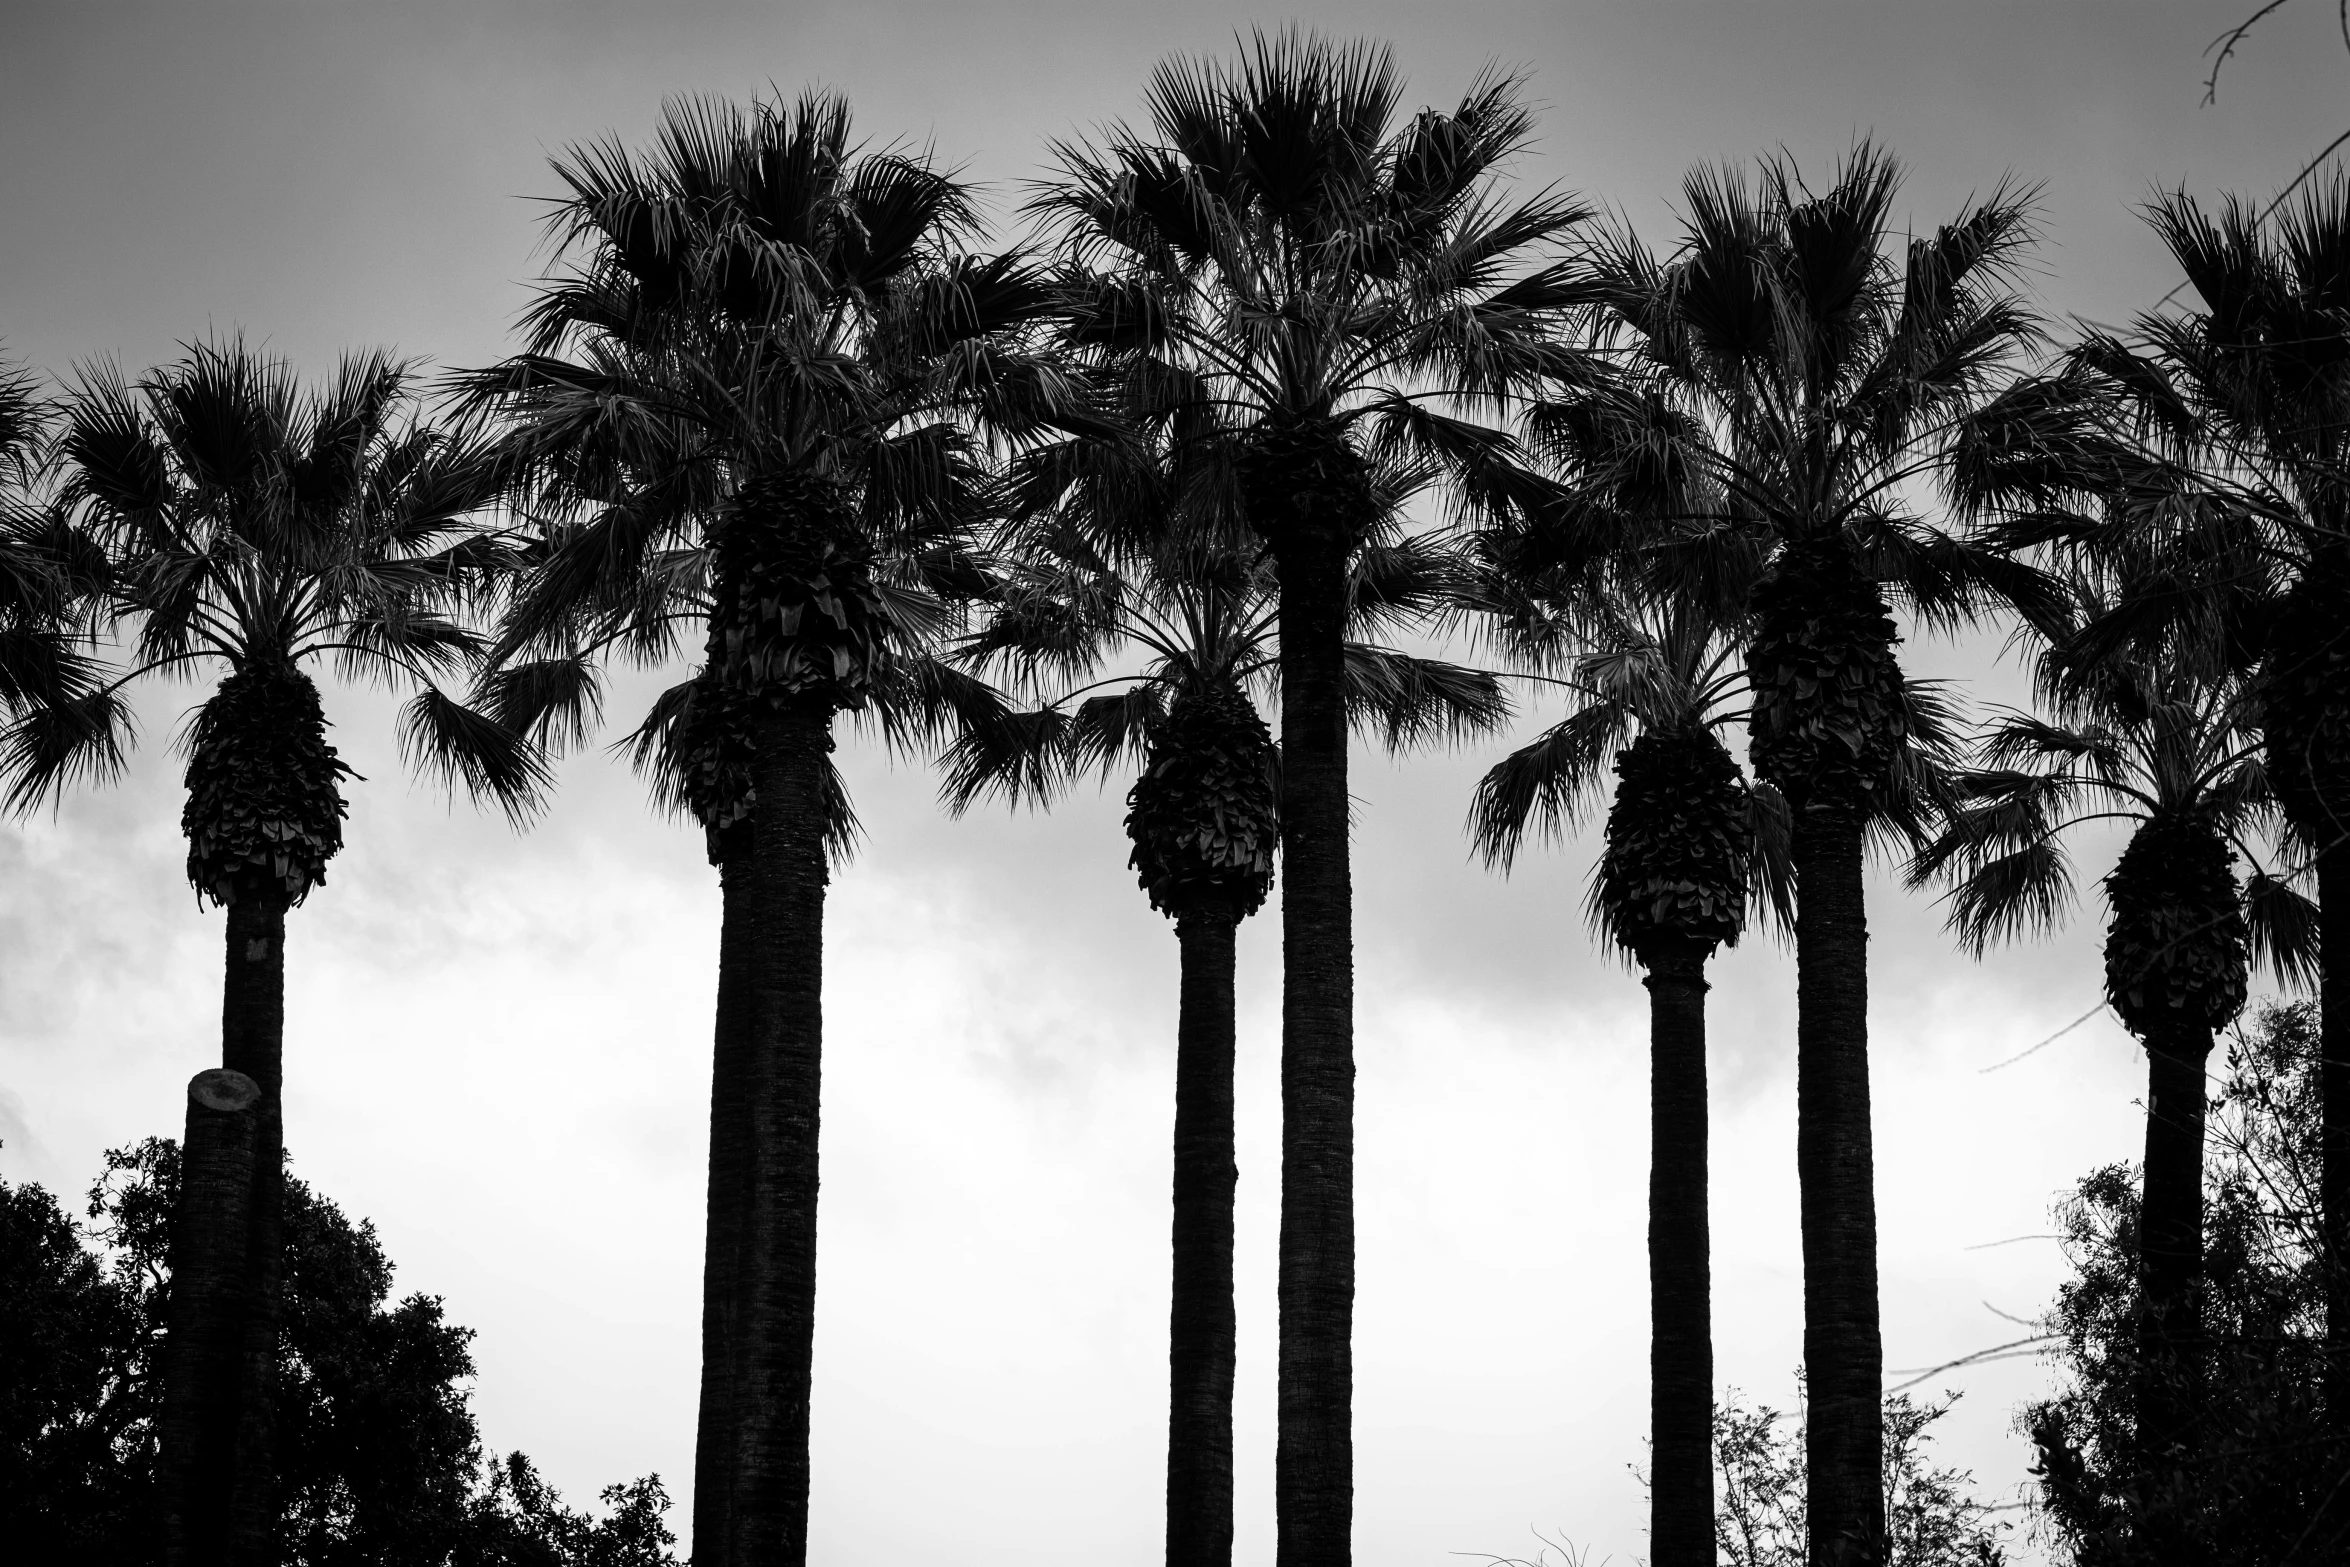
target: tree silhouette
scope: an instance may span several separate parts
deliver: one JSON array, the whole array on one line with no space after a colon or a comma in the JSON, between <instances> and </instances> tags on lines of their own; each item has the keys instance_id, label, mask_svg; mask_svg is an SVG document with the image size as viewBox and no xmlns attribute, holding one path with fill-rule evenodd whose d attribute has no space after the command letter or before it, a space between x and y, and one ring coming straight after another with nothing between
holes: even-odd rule
<instances>
[{"instance_id":1,"label":"tree silhouette","mask_svg":"<svg viewBox=\"0 0 2350 1567\"><path fill-rule=\"evenodd\" d=\"M342 842L344 765L326 739L327 722L309 668L329 661L343 675L414 690L400 723L403 749L415 763L500 802L512 818L528 809L545 775L529 747L440 691L437 679L464 672L479 643L457 616L502 548L467 520L487 498L486 472L469 452L413 418L412 371L379 352L346 357L328 386L303 395L288 366L232 343L196 346L134 385L108 366L84 374L64 404L62 503L80 511L106 554L104 618L130 638L125 668L28 710L0 736L0 772L10 809L29 810L78 779L106 780L122 770L133 731L126 689L147 676L224 672L187 729L187 874L200 899L227 912L221 1063L259 1087L249 1189L190 1189L188 1206L244 1215L231 1229L248 1237L242 1291L221 1300L240 1320L207 1329L242 1339L236 1397L219 1409L230 1428L195 1429L163 1455L169 1472L203 1452L235 1454L227 1493L167 1497L174 1546L265 1553L274 1520L273 1384L279 1328L285 915L317 886Z\"/></svg>"},{"instance_id":2,"label":"tree silhouette","mask_svg":"<svg viewBox=\"0 0 2350 1567\"><path fill-rule=\"evenodd\" d=\"M2249 202L2226 196L2213 211L2181 192L2160 193L2146 209L2150 224L2188 278L2195 305L2141 316L2126 333L2092 331L2002 419L1980 430L1974 464L2010 514L1999 528L2009 548L2045 550L2095 576L2111 599L2099 648L2157 644L2222 676L2250 676L2248 720L2260 733L2269 785L2316 883L2321 921L2336 938L2317 945L2324 1031L2324 1219L2332 1257L2350 1246L2350 991L2337 955L2350 949L2350 608L2350 244L2350 174L2336 165L2256 213ZM2327 1402L2350 1437L2350 1352L2338 1353ZM2335 1270L2328 1321L2350 1323L2350 1269Z\"/></svg>"},{"instance_id":3,"label":"tree silhouette","mask_svg":"<svg viewBox=\"0 0 2350 1567\"><path fill-rule=\"evenodd\" d=\"M1821 1567L1876 1560L1885 1528L1879 1483L1881 1366L1869 1088L1864 853L1871 825L1894 819L1896 797L1914 781L1903 762L1912 722L1888 594L1929 626L1952 627L2008 602L2042 612L2036 576L1917 513L1915 492L1937 476L1952 482L1955 428L1989 401L2009 361L2034 339L2032 320L2002 286L2028 234L2029 193L2001 187L1893 261L1889 220L1899 169L1888 153L1862 143L1816 194L1786 159L1765 160L1757 181L1732 168L1689 175L1681 245L1661 260L1627 234L1597 249L1591 267L1608 337L1626 351L1636 386L1675 412L1628 461L1679 463L1707 476L1724 526L1758 534L1772 555L1754 597L1746 667L1752 696L1751 762L1789 803L1797 893L1799 1175L1802 1185L1811 1550ZM1594 399L1587 377L1565 387L1564 417Z\"/></svg>"},{"instance_id":4,"label":"tree silhouette","mask_svg":"<svg viewBox=\"0 0 2350 1567\"><path fill-rule=\"evenodd\" d=\"M1136 769L1126 821L1135 872L1153 907L1175 921L1181 956L1176 1093L1167 1558L1172 1567L1229 1563L1233 1536L1231 1406L1236 1327L1232 1294L1234 975L1236 929L1271 890L1278 830L1279 753L1256 704L1270 698L1277 658L1277 586L1270 564L1252 549L1215 546L1212 529L1186 528L1171 510L1159 510L1155 552L1131 550L1116 569L1085 536L1103 498L1097 491L1026 533L998 604L962 653L976 663L1002 667L1030 687L1060 685L1046 705L968 729L949 752L945 798L958 815L984 793L1045 804L1087 773ZM1353 722L1394 749L1493 730L1508 712L1493 677L1360 639L1405 625L1438 607L1456 567L1430 540L1401 536L1392 516L1373 531L1350 569L1344 700ZM1141 482L1118 493L1129 503L1154 491ZM1130 541L1138 532L1130 518L1109 531Z\"/></svg>"},{"instance_id":5,"label":"tree silhouette","mask_svg":"<svg viewBox=\"0 0 2350 1567\"><path fill-rule=\"evenodd\" d=\"M1047 358L1027 352L1025 332L1051 297L1019 259L961 254L976 220L965 188L922 158L854 145L846 101L812 94L794 103L673 102L642 157L608 140L561 155L551 234L576 265L547 283L525 319L525 352L459 381L470 408L499 422L498 451L515 503L539 523L543 541L505 616L488 703L512 725L553 742L584 736L600 701L596 660L610 651L662 663L693 625L707 632L700 674L663 696L634 739L663 799L689 807L704 825L723 886L694 1535L698 1555L717 1564L805 1559L821 1039L822 924L827 851L850 831L845 799L829 762L837 714L866 712L898 741L923 741L953 706L986 708L988 692L928 655L985 580L969 547L991 495L973 420L1004 430L1091 420Z\"/></svg>"},{"instance_id":6,"label":"tree silhouette","mask_svg":"<svg viewBox=\"0 0 2350 1567\"><path fill-rule=\"evenodd\" d=\"M1961 775L1954 787L1963 804L1912 865L1911 884L1951 880L1949 925L1969 950L2052 927L2072 897L2067 830L2098 819L2134 822L2130 840L2102 887L2109 912L2104 956L2106 999L2149 1053L2136 1392L2139 1450L2147 1485L2191 1457L2205 1413L2184 1369L2194 1364L2203 1250L2205 1064L2216 1036L2244 1005L2250 958L2263 956L2286 982L2309 978L2316 958L2317 910L2281 879L2259 870L2240 887L2233 868L2238 853L2254 860L2254 836L2275 814L2240 682L2208 679L2157 656L2108 655L2084 662L2077 636L2043 656L2040 683L2054 721L2014 712L1995 719L1982 738L1983 766ZM2084 589L2086 617L2094 619L2096 594Z\"/></svg>"},{"instance_id":7,"label":"tree silhouette","mask_svg":"<svg viewBox=\"0 0 2350 1567\"><path fill-rule=\"evenodd\" d=\"M1036 209L1056 231L1069 267L1066 318L1105 360L1140 354L1161 361L1230 438L1229 484L1276 569L1281 683L1283 919L1283 1151L1276 1501L1282 1567L1321 1567L1350 1560L1352 1504L1353 1136L1352 968L1344 656L1347 565L1380 511L1373 470L1417 471L1425 482L1482 471L1507 442L1445 406L1493 402L1568 355L1553 332L1572 290L1548 250L1585 217L1582 207L1549 192L1512 204L1493 189L1497 167L1527 144L1532 124L1513 79L1481 77L1452 110L1427 109L1398 124L1402 85L1388 50L1295 32L1250 37L1237 63L1177 58L1159 66L1146 86L1148 128L1113 127L1096 146L1064 144Z\"/></svg>"},{"instance_id":8,"label":"tree silhouette","mask_svg":"<svg viewBox=\"0 0 2350 1567\"><path fill-rule=\"evenodd\" d=\"M1651 1130L1649 1257L1651 1304L1651 1542L1657 1567L1712 1560L1715 1536L1705 1024L1706 964L1717 945L1734 945L1747 926L1750 898L1787 895L1784 805L1769 788L1749 785L1716 731L1742 715L1725 704L1739 682L1735 628L1714 624L1694 599L1627 609L1568 637L1589 651L1562 656L1559 623L1542 610L1505 619L1502 639L1522 663L1548 668L1569 697L1570 715L1487 771L1469 813L1472 841L1488 864L1509 868L1530 831L1554 837L1583 814L1612 761L1617 778L1588 911L1600 935L1640 964L1650 996Z\"/></svg>"}]
</instances>

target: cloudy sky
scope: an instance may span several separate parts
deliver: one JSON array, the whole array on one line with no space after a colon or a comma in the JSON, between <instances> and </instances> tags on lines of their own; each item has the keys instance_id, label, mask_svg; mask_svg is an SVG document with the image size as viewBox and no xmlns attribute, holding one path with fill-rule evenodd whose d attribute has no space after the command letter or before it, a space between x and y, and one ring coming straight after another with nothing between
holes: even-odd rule
<instances>
[{"instance_id":1,"label":"cloudy sky","mask_svg":"<svg viewBox=\"0 0 2350 1567\"><path fill-rule=\"evenodd\" d=\"M1047 143L1130 114L1147 68L1171 52L1229 51L1236 28L1290 20L1394 41L1416 102L1443 102L1489 61L1523 68L1543 126L1521 179L1575 188L1662 239L1687 166L1781 147L1814 168L1869 133L1905 157L1907 220L1925 229L2006 175L2044 182L2039 294L2051 316L2122 320L2176 283L2134 212L2152 186L2270 191L2350 121L2350 73L2331 7L2305 0L2263 24L2202 108L2203 50L2236 4L1322 4L1053 3L101 4L16 0L0 76L0 344L49 371L109 355L136 372L206 333L239 330L319 374L345 346L385 344L450 365L494 357L540 263L534 225L551 151L606 132L641 141L665 96L838 86L872 138L930 144L1011 207ZM1048 1564L1146 1560L1158 1549L1175 941L1127 876L1116 790L1045 817L942 819L925 769L843 747L870 839L831 899L813 1560ZM527 1449L571 1495L657 1469L689 1514L716 886L694 831L652 816L627 770L596 752L565 765L560 799L526 837L403 776L383 697L329 694L352 785L348 848L290 928L287 1133L299 1173L379 1229L400 1276L479 1331L477 1406L490 1444ZM1468 862L1459 823L1485 755L1364 757L1356 772L1360 1099L1357 1552L1368 1567L1531 1552L1536 1528L1622 1562L1643 1554L1645 995L1594 950L1578 918L1593 845L1533 856L1506 882ZM1991 1071L2099 1005L2094 914L2057 942L1971 964L1939 938L1937 912L1881 875L1872 892L1879 1201L1888 1366L1925 1367L2014 1336L2062 1275L2046 1211L2070 1181L2135 1147L2141 1057L2106 1015ZM185 1078L216 1060L220 915L199 911L182 878L173 736L194 690L150 691L129 778L0 834L0 1174L78 1194L107 1146L178 1129ZM1715 965L1715 1314L1723 1382L1788 1405L1800 1348L1790 960L1758 941ZM1278 920L1268 908L1241 941L1240 1562L1270 1564ZM2010 1421L2047 1375L2028 1361L1953 1373L1944 1454L2013 1496L2029 1456ZM1908 650L1984 702L2019 694L1996 637ZM632 722L654 678L620 680L611 711Z\"/></svg>"}]
</instances>

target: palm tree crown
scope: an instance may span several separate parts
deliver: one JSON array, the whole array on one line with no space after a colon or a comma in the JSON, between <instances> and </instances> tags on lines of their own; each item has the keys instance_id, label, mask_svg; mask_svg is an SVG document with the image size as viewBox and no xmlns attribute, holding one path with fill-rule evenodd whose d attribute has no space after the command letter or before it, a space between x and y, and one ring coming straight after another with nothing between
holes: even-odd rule
<instances>
[{"instance_id":1,"label":"palm tree crown","mask_svg":"<svg viewBox=\"0 0 2350 1567\"><path fill-rule=\"evenodd\" d=\"M2111 911L2105 955L2107 998L2132 1032L2148 1039L2186 1026L2208 1031L2226 1026L2245 1001L2249 961L2265 958L2288 984L2307 981L2315 958L2315 907L2287 881L2260 868L2259 838L2279 826L2243 680L2198 674L2192 666L2139 650L2082 661L2078 636L2043 655L2040 682L2053 719L2007 712L1990 723L1981 743L1983 765L1957 775L1952 792L1961 805L1911 865L1912 885L1950 881L1948 925L1969 951L2047 929L2061 919L2074 889L2069 829L2104 819L2137 824L2119 863L2102 885ZM2240 888L2232 864L2239 855L2255 868Z\"/></svg>"},{"instance_id":2,"label":"palm tree crown","mask_svg":"<svg viewBox=\"0 0 2350 1567\"><path fill-rule=\"evenodd\" d=\"M972 553L975 525L992 501L973 420L1003 431L1086 418L1079 397L1025 337L1049 296L1017 258L961 254L976 222L967 190L921 158L854 145L845 100L812 94L792 104L673 103L647 156L599 143L555 160L567 188L550 229L578 265L550 282L526 318L526 352L460 381L470 406L502 420L499 452L517 502L537 520L544 539L505 619L491 704L507 721L548 741L579 739L598 709L597 659L613 649L655 664L680 651L682 627L706 628L700 676L665 692L633 739L663 801L688 807L719 842L748 816L749 703L806 693L829 708L871 709L891 740L922 738L949 703L986 697L926 652L985 580Z\"/></svg>"},{"instance_id":3,"label":"palm tree crown","mask_svg":"<svg viewBox=\"0 0 2350 1567\"><path fill-rule=\"evenodd\" d=\"M489 499L488 473L476 456L413 417L413 369L378 352L347 357L328 386L304 397L287 366L234 344L192 346L184 359L132 385L111 367L90 371L68 397L60 450L70 470L62 502L83 510L108 563L104 613L134 631L124 669L68 699L38 706L8 730L0 750L10 806L25 809L80 776L109 777L121 767L133 729L126 688L148 673L183 675L209 663L225 675L190 729L189 875L202 895L228 904L248 885L299 902L340 847L341 776L307 666L327 660L343 674L412 689L400 733L411 759L498 801L513 815L529 810L544 775L531 750L442 692L439 680L465 673L481 642L461 617L504 551L470 521Z\"/></svg>"}]
</instances>

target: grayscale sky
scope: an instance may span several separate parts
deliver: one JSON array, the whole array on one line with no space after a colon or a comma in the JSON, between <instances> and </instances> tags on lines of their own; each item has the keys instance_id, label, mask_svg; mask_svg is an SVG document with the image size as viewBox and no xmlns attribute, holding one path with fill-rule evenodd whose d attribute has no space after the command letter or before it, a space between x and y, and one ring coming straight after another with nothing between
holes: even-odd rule
<instances>
[{"instance_id":1,"label":"grayscale sky","mask_svg":"<svg viewBox=\"0 0 2350 1567\"><path fill-rule=\"evenodd\" d=\"M1365 4L1093 3L106 3L12 0L0 39L0 343L50 371L111 355L135 373L203 334L239 330L320 374L343 346L385 343L451 365L490 359L527 296L549 152L606 133L641 142L665 96L829 84L850 93L867 136L933 145L1012 208L1048 143L1132 112L1145 71L1168 52L1230 51L1235 28L1291 20L1394 41L1415 102L1443 101L1489 61L1523 68L1543 126L1521 178L1578 189L1663 241L1684 169L1780 147L1817 170L1866 133L1907 159L1904 210L1925 229L2007 175L2044 182L2040 298L2051 315L2122 320L2176 283L2134 212L2154 184L2269 192L2350 121L2350 73L2331 6L2305 0L2263 24L2202 108L2203 48L2242 4ZM926 770L843 746L869 840L831 901L813 1561L1054 1565L1145 1561L1158 1551L1175 943L1127 874L1116 789L1051 816L941 818ZM478 1409L490 1444L528 1449L573 1499L652 1469L689 1505L716 894L696 831L651 815L639 784L601 751L571 760L549 816L524 837L404 777L381 696L329 693L352 784L348 847L290 929L287 1133L299 1173L380 1230L403 1289L432 1292L478 1333ZM1622 1562L1643 1555L1645 996L1580 925L1591 841L1528 857L1506 882L1468 862L1459 823L1486 752L1394 763L1364 753L1356 780L1360 1095L1357 1542L1365 1567L1531 1552L1536 1528ZM2135 1148L2141 1057L2103 1014L2015 1064L1988 1071L2099 1007L2094 906L2061 941L1972 964L1939 937L1936 911L1880 875L1873 888L1876 1100L1887 1365L1922 1368L2019 1335L2061 1277L2046 1210L2069 1182ZM151 692L130 777L0 839L0 1172L77 1195L107 1146L177 1129L186 1077L216 1060L220 923L184 885L174 734L195 689ZM1715 965L1715 1311L1722 1381L1787 1407L1800 1350L1789 959L1758 939ZM1241 942L1240 1563L1270 1564L1278 947L1270 908ZM2013 1360L1932 1380L1966 1393L1941 1447L2011 1497L2029 1456L2010 1421L2047 1373ZM1908 651L1982 702L2020 694L1995 635ZM610 713L632 724L656 677L619 680Z\"/></svg>"}]
</instances>

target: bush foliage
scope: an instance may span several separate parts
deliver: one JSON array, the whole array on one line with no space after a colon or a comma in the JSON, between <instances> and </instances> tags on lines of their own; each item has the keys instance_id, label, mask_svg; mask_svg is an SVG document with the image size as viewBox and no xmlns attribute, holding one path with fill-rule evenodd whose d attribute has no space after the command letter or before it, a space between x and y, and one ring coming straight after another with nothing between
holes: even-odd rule
<instances>
[{"instance_id":1,"label":"bush foliage","mask_svg":"<svg viewBox=\"0 0 2350 1567\"><path fill-rule=\"evenodd\" d=\"M604 1490L602 1518L568 1508L521 1452L499 1461L485 1456L469 1401L472 1330L447 1321L441 1300L418 1292L392 1299L393 1268L370 1221L353 1222L330 1200L288 1175L286 1212L287 1288L277 1401L282 1562L295 1567L675 1567L665 1493L656 1475ZM106 1154L107 1172L91 1190L82 1224L40 1186L0 1184L0 1415L0 1536L26 1561L140 1566L161 1559L153 1524L158 1363L169 1306L168 1238L180 1170L177 1144L155 1138Z\"/></svg>"}]
</instances>

